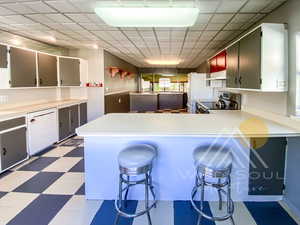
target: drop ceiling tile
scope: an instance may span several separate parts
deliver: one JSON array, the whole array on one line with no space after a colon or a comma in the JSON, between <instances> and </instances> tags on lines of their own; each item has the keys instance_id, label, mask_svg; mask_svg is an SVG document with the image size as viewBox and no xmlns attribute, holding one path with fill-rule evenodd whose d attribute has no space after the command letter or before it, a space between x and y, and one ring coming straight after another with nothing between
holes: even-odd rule
<instances>
[{"instance_id":1,"label":"drop ceiling tile","mask_svg":"<svg viewBox=\"0 0 300 225\"><path fill-rule=\"evenodd\" d=\"M199 14L195 24L205 24L209 22L213 15L214 14Z\"/></svg>"},{"instance_id":2,"label":"drop ceiling tile","mask_svg":"<svg viewBox=\"0 0 300 225\"><path fill-rule=\"evenodd\" d=\"M91 21L98 24L102 24L105 25L104 21L98 16L97 15L93 13L94 14L85 14Z\"/></svg>"},{"instance_id":3,"label":"drop ceiling tile","mask_svg":"<svg viewBox=\"0 0 300 225\"><path fill-rule=\"evenodd\" d=\"M216 11L218 7L219 3L219 1L217 0L200 0L196 2L198 5L200 12L201 13L212 13Z\"/></svg>"},{"instance_id":4,"label":"drop ceiling tile","mask_svg":"<svg viewBox=\"0 0 300 225\"><path fill-rule=\"evenodd\" d=\"M36 1L32 2L33 1L29 2L25 2L22 4L30 8L34 11L36 12L34 13L51 13L56 12L55 10L50 7L46 4L41 1Z\"/></svg>"},{"instance_id":5,"label":"drop ceiling tile","mask_svg":"<svg viewBox=\"0 0 300 225\"><path fill-rule=\"evenodd\" d=\"M0 16L6 15L10 15L15 14L14 12L10 10L3 7L0 7Z\"/></svg>"},{"instance_id":6,"label":"drop ceiling tile","mask_svg":"<svg viewBox=\"0 0 300 225\"><path fill-rule=\"evenodd\" d=\"M231 22L233 23L248 22L257 14L237 14L233 19Z\"/></svg>"},{"instance_id":7,"label":"drop ceiling tile","mask_svg":"<svg viewBox=\"0 0 300 225\"><path fill-rule=\"evenodd\" d=\"M222 23L209 23L206 28L206 30L211 31L221 30L226 24ZM204 32L206 32L205 30Z\"/></svg>"},{"instance_id":8,"label":"drop ceiling tile","mask_svg":"<svg viewBox=\"0 0 300 225\"><path fill-rule=\"evenodd\" d=\"M98 3L94 1L78 0L69 0L73 6L75 6L79 11L80 12L90 13L94 13L94 10L97 4Z\"/></svg>"},{"instance_id":9,"label":"drop ceiling tile","mask_svg":"<svg viewBox=\"0 0 300 225\"><path fill-rule=\"evenodd\" d=\"M61 1L57 0L59 1L47 1L47 4L51 5L54 8L60 12L66 13L71 12L79 12L79 10L73 5L69 2L65 1Z\"/></svg>"},{"instance_id":10,"label":"drop ceiling tile","mask_svg":"<svg viewBox=\"0 0 300 225\"><path fill-rule=\"evenodd\" d=\"M254 22L253 23L257 22L262 19L267 15L265 14L258 14L256 15L252 18L251 18L250 22Z\"/></svg>"},{"instance_id":11,"label":"drop ceiling tile","mask_svg":"<svg viewBox=\"0 0 300 225\"><path fill-rule=\"evenodd\" d=\"M62 23L72 23L72 20L71 20L62 14L46 14L44 15L53 21L53 22Z\"/></svg>"},{"instance_id":12,"label":"drop ceiling tile","mask_svg":"<svg viewBox=\"0 0 300 225\"><path fill-rule=\"evenodd\" d=\"M4 16L7 21L10 21L10 24L29 24L36 23L30 19L27 18L21 15L11 15L9 16Z\"/></svg>"},{"instance_id":13,"label":"drop ceiling tile","mask_svg":"<svg viewBox=\"0 0 300 225\"><path fill-rule=\"evenodd\" d=\"M83 30L85 28L83 28L79 25L75 23L63 23L62 25L68 29L70 29L75 31L79 30Z\"/></svg>"},{"instance_id":14,"label":"drop ceiling tile","mask_svg":"<svg viewBox=\"0 0 300 225\"><path fill-rule=\"evenodd\" d=\"M246 6L242 8L241 12L253 13L254 12L259 12L269 5L270 4L272 0L251 0L245 5Z\"/></svg>"},{"instance_id":15,"label":"drop ceiling tile","mask_svg":"<svg viewBox=\"0 0 300 225\"><path fill-rule=\"evenodd\" d=\"M25 5L21 3L10 3L8 4L3 4L2 6L7 8L17 13L22 14L26 14L35 13L35 11Z\"/></svg>"},{"instance_id":16,"label":"drop ceiling tile","mask_svg":"<svg viewBox=\"0 0 300 225\"><path fill-rule=\"evenodd\" d=\"M83 23L88 23L92 21L84 14L65 14L66 16L67 17L74 21L74 22Z\"/></svg>"},{"instance_id":17,"label":"drop ceiling tile","mask_svg":"<svg viewBox=\"0 0 300 225\"><path fill-rule=\"evenodd\" d=\"M230 13L236 13L243 5L244 4L245 4L247 0L224 0L226 1L221 1L221 4L218 9L217 12L220 12L225 13L223 12Z\"/></svg>"},{"instance_id":18,"label":"drop ceiling tile","mask_svg":"<svg viewBox=\"0 0 300 225\"><path fill-rule=\"evenodd\" d=\"M226 25L224 29L225 30L241 30L241 26L242 27L244 23L230 23Z\"/></svg>"},{"instance_id":19,"label":"drop ceiling tile","mask_svg":"<svg viewBox=\"0 0 300 225\"><path fill-rule=\"evenodd\" d=\"M79 25L90 31L92 31L101 30L101 26L100 28L97 24L91 23L79 23Z\"/></svg>"},{"instance_id":20,"label":"drop ceiling tile","mask_svg":"<svg viewBox=\"0 0 300 225\"><path fill-rule=\"evenodd\" d=\"M42 23L53 23L54 21L46 16L45 14L30 14L32 15L27 15L27 17L28 17L34 21Z\"/></svg>"},{"instance_id":21,"label":"drop ceiling tile","mask_svg":"<svg viewBox=\"0 0 300 225\"><path fill-rule=\"evenodd\" d=\"M215 14L210 21L210 23L226 23L235 15L233 14Z\"/></svg>"},{"instance_id":22,"label":"drop ceiling tile","mask_svg":"<svg viewBox=\"0 0 300 225\"><path fill-rule=\"evenodd\" d=\"M260 12L264 13L269 13L271 12L278 7L287 1L288 0L275 0L273 1L266 7Z\"/></svg>"},{"instance_id":23,"label":"drop ceiling tile","mask_svg":"<svg viewBox=\"0 0 300 225\"><path fill-rule=\"evenodd\" d=\"M215 38L214 40L218 41L219 40L228 40L230 36L230 34L231 36L233 32L231 31L222 31L219 33L218 34Z\"/></svg>"}]
</instances>

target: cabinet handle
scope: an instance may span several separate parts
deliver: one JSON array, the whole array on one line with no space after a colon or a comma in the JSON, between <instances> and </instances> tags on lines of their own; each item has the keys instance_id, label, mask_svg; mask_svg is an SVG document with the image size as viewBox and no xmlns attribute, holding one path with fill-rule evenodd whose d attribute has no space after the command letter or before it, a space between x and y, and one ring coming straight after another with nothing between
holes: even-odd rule
<instances>
[{"instance_id":1,"label":"cabinet handle","mask_svg":"<svg viewBox=\"0 0 300 225\"><path fill-rule=\"evenodd\" d=\"M37 79L35 77L34 81L34 85L37 85Z\"/></svg>"},{"instance_id":2,"label":"cabinet handle","mask_svg":"<svg viewBox=\"0 0 300 225\"><path fill-rule=\"evenodd\" d=\"M35 122L35 119L31 119L30 121L31 123Z\"/></svg>"},{"instance_id":3,"label":"cabinet handle","mask_svg":"<svg viewBox=\"0 0 300 225\"><path fill-rule=\"evenodd\" d=\"M5 156L7 152L6 148L3 148L3 155Z\"/></svg>"},{"instance_id":4,"label":"cabinet handle","mask_svg":"<svg viewBox=\"0 0 300 225\"><path fill-rule=\"evenodd\" d=\"M242 77L240 75L239 79L239 83L241 86L242 82Z\"/></svg>"},{"instance_id":5,"label":"cabinet handle","mask_svg":"<svg viewBox=\"0 0 300 225\"><path fill-rule=\"evenodd\" d=\"M41 77L40 79L40 85L44 84L43 83L43 81Z\"/></svg>"},{"instance_id":6,"label":"cabinet handle","mask_svg":"<svg viewBox=\"0 0 300 225\"><path fill-rule=\"evenodd\" d=\"M238 84L238 79L239 78L235 77L235 82L234 80L235 84Z\"/></svg>"}]
</instances>

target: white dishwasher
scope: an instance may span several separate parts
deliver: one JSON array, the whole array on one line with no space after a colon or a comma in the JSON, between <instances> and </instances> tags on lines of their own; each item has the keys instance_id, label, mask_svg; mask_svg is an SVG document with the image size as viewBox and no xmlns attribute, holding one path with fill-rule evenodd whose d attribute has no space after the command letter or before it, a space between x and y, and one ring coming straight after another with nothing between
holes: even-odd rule
<instances>
[{"instance_id":1,"label":"white dishwasher","mask_svg":"<svg viewBox=\"0 0 300 225\"><path fill-rule=\"evenodd\" d=\"M28 114L28 131L29 155L33 155L50 146L54 143L58 141L58 127L57 110L58 109L55 108L47 110L32 113Z\"/></svg>"}]
</instances>

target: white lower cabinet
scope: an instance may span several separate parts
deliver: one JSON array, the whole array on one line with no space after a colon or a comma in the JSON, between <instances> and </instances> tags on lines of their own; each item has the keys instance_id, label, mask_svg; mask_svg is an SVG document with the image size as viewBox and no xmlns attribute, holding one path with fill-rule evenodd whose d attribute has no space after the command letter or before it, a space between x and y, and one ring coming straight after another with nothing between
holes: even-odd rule
<instances>
[{"instance_id":1,"label":"white lower cabinet","mask_svg":"<svg viewBox=\"0 0 300 225\"><path fill-rule=\"evenodd\" d=\"M58 125L57 114L57 110L58 109L55 108L47 110L32 113L28 114L28 129L29 151L29 155L33 155L50 146L56 142L58 141L58 128L57 123Z\"/></svg>"}]
</instances>

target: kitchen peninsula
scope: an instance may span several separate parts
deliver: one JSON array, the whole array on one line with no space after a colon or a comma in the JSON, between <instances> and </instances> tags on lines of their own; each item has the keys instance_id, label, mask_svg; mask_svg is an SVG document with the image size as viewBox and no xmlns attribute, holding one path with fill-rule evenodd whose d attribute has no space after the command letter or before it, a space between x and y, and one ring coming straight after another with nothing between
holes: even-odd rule
<instances>
[{"instance_id":1,"label":"kitchen peninsula","mask_svg":"<svg viewBox=\"0 0 300 225\"><path fill-rule=\"evenodd\" d=\"M127 146L134 143L150 143L158 148L158 157L154 164L153 173L154 183L157 187L157 198L161 200L189 200L191 191L194 181L194 168L192 154L194 149L200 145L219 143L225 145L231 149L234 156L232 176L233 183L232 194L235 201L259 200L266 201L282 200L283 180L277 177L284 177L286 141L287 137L300 137L300 131L279 124L241 111L211 111L211 113L202 115L192 114L108 114L77 129L77 134L84 137L85 143L85 159L86 199L115 199L117 195L118 183L118 168L117 157L119 152ZM255 179L249 175L253 173L270 173L276 173L276 177L269 179L267 183L263 177ZM143 199L143 189L137 188L129 195L129 199ZM209 192L206 200L214 200L215 193Z\"/></svg>"}]
</instances>

